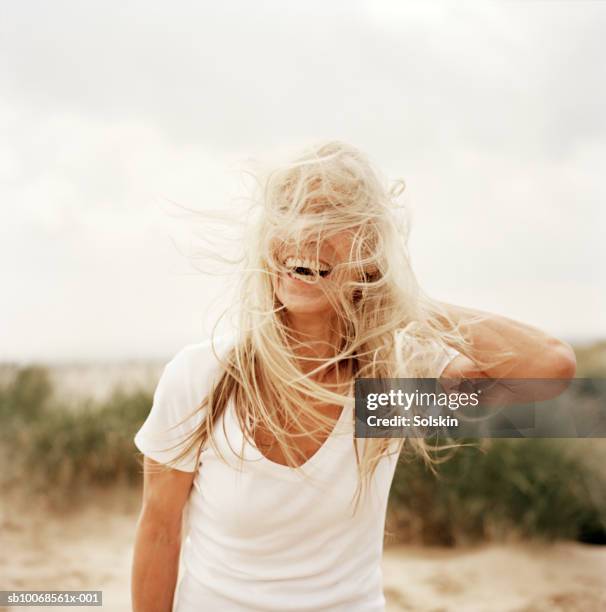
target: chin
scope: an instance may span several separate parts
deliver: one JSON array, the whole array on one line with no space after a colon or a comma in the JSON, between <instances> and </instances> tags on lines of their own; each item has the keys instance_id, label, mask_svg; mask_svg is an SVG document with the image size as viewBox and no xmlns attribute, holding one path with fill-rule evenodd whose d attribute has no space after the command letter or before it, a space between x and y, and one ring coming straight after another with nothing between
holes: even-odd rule
<instances>
[{"instance_id":1,"label":"chin","mask_svg":"<svg viewBox=\"0 0 606 612\"><path fill-rule=\"evenodd\" d=\"M293 294L287 291L278 291L276 295L281 304L285 307L286 311L293 314L327 316L332 311L332 307L328 301L322 296L315 297Z\"/></svg>"},{"instance_id":2,"label":"chin","mask_svg":"<svg viewBox=\"0 0 606 612\"><path fill-rule=\"evenodd\" d=\"M282 276L278 283L276 294L281 304L283 304L287 312L294 314L307 315L327 316L333 312L333 308L329 300L323 291L314 286L289 277Z\"/></svg>"},{"instance_id":3,"label":"chin","mask_svg":"<svg viewBox=\"0 0 606 612\"><path fill-rule=\"evenodd\" d=\"M288 312L290 312L294 314L326 316L332 311L331 305L327 302L319 300L308 299L303 299L292 296L282 296L278 295L278 297Z\"/></svg>"}]
</instances>

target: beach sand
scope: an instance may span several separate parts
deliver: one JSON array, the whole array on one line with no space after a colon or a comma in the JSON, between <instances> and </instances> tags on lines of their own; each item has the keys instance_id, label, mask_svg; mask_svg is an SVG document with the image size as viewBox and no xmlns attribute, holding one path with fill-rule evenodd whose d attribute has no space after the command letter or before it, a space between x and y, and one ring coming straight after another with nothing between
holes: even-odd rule
<instances>
[{"instance_id":1,"label":"beach sand","mask_svg":"<svg viewBox=\"0 0 606 612\"><path fill-rule=\"evenodd\" d=\"M454 549L396 546L386 547L384 561L384 583L389 612L409 611L430 612L592 612L606 610L606 548L563 541L554 545L526 544L489 544L474 548ZM67 512L48 512L41 503L29 503L4 495L0 509L0 589L103 590L103 610L122 612L130 610L130 568L135 524L139 505L139 493L131 489L115 490L96 494L84 505ZM41 610L37 608L18 607L13 610Z\"/></svg>"}]
</instances>

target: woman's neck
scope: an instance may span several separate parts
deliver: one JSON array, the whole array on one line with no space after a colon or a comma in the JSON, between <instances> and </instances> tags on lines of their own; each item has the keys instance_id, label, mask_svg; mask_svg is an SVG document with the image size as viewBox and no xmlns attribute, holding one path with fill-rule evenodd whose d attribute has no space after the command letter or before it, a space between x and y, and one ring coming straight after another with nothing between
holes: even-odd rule
<instances>
[{"instance_id":1,"label":"woman's neck","mask_svg":"<svg viewBox=\"0 0 606 612\"><path fill-rule=\"evenodd\" d=\"M328 315L324 316L287 313L287 324L294 339L293 350L300 357L299 366L303 372L308 372L316 368L325 361L335 356L338 339L338 334L334 326L333 319ZM324 375L324 371L319 375L321 379Z\"/></svg>"}]
</instances>

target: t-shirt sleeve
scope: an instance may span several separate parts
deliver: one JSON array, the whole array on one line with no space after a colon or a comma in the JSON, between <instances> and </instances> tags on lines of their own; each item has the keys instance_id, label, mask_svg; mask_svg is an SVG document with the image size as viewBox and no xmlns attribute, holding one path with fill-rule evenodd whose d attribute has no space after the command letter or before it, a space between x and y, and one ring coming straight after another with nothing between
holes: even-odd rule
<instances>
[{"instance_id":1,"label":"t-shirt sleeve","mask_svg":"<svg viewBox=\"0 0 606 612\"><path fill-rule=\"evenodd\" d=\"M143 454L160 463L165 464L177 457L191 441L190 435L201 424L206 409L200 409L203 399L210 389L210 379L212 372L212 350L208 343L183 348L165 367L154 392L152 407L144 423L134 437L134 443ZM170 466L181 471L194 472L197 468L197 447L193 446L186 455Z\"/></svg>"},{"instance_id":2,"label":"t-shirt sleeve","mask_svg":"<svg viewBox=\"0 0 606 612\"><path fill-rule=\"evenodd\" d=\"M441 350L441 355L442 355L437 371L437 376L438 378L443 375L445 369L455 358L461 354L458 350L450 346L446 346L446 348Z\"/></svg>"}]
</instances>

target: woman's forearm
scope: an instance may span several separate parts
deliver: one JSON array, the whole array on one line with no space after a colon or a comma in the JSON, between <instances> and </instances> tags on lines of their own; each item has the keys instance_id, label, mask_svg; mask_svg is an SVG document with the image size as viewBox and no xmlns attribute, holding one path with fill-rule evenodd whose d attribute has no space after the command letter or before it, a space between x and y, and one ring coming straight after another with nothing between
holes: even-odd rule
<instances>
[{"instance_id":1,"label":"woman's forearm","mask_svg":"<svg viewBox=\"0 0 606 612\"><path fill-rule=\"evenodd\" d=\"M464 337L471 343L472 359L476 358L479 363L488 362L488 365L482 368L482 375L493 378L573 378L576 370L576 361L573 349L565 342L529 325L502 316L444 303L442 304L452 321L459 325ZM498 356L504 352L511 353L499 359L500 363L489 364L493 356Z\"/></svg>"},{"instance_id":2,"label":"woman's forearm","mask_svg":"<svg viewBox=\"0 0 606 612\"><path fill-rule=\"evenodd\" d=\"M180 525L165 526L149 517L142 511L137 526L133 558L131 588L133 612L171 612L172 608L178 572L181 530Z\"/></svg>"}]
</instances>

